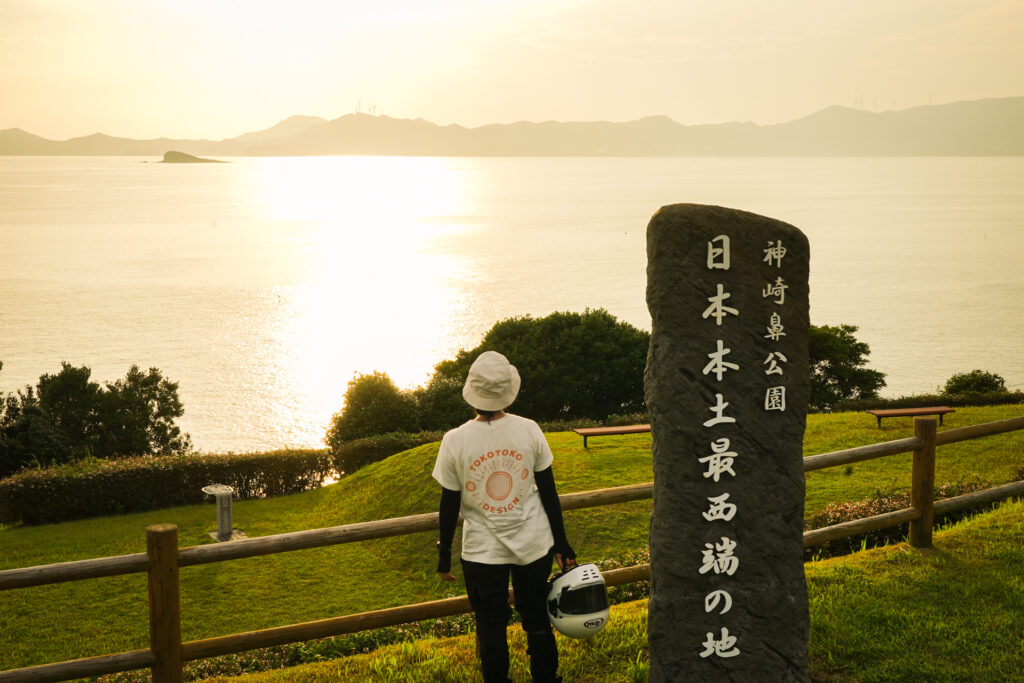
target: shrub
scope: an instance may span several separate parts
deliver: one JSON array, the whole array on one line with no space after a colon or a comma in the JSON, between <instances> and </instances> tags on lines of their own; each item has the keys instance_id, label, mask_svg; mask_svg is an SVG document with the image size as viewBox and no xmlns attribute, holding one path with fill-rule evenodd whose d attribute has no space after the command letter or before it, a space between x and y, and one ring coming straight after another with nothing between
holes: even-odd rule
<instances>
[{"instance_id":1,"label":"shrub","mask_svg":"<svg viewBox=\"0 0 1024 683\"><path fill-rule=\"evenodd\" d=\"M830 503L813 515L805 523L805 529L816 529L912 507L909 488L897 488L884 492L878 489L872 497L858 501L835 503ZM902 542L908 532L908 523L867 533L835 540L822 545L805 548L804 553L807 560L817 557L827 557L854 552L861 549ZM979 480L935 485L934 499L939 500L958 496L992 487L992 482ZM935 517L935 524L957 521L982 510L992 509L994 503L976 508L956 511Z\"/></svg>"},{"instance_id":2,"label":"shrub","mask_svg":"<svg viewBox=\"0 0 1024 683\"><path fill-rule=\"evenodd\" d=\"M344 409L333 416L325 441L333 451L345 441L386 433L416 431L417 425L415 400L411 392L401 392L386 373L376 371L371 374L359 375L349 382L344 398Z\"/></svg>"},{"instance_id":3,"label":"shrub","mask_svg":"<svg viewBox=\"0 0 1024 683\"><path fill-rule=\"evenodd\" d=\"M960 373L952 375L946 382L942 391L943 395L979 394L1006 392L1005 380L997 374L975 369L967 373Z\"/></svg>"},{"instance_id":4,"label":"shrub","mask_svg":"<svg viewBox=\"0 0 1024 683\"><path fill-rule=\"evenodd\" d=\"M545 420L538 423L543 432L557 432L570 431L576 428L600 426L616 426L649 423L649 417L647 413L638 412L621 415L609 415L605 420L597 420L586 418L581 418L558 420Z\"/></svg>"},{"instance_id":5,"label":"shrub","mask_svg":"<svg viewBox=\"0 0 1024 683\"><path fill-rule=\"evenodd\" d=\"M394 432L336 444L330 449L334 470L340 474L350 474L365 466L384 459L396 453L427 443L438 441L444 436L441 432L424 432L414 433Z\"/></svg>"},{"instance_id":6,"label":"shrub","mask_svg":"<svg viewBox=\"0 0 1024 683\"><path fill-rule=\"evenodd\" d=\"M608 587L607 591L609 602L615 604L639 600L650 596L650 581L638 581L633 583ZM617 569L636 566L650 563L650 554L649 549L627 551L624 555L595 561L595 563L602 572Z\"/></svg>"},{"instance_id":7,"label":"shrub","mask_svg":"<svg viewBox=\"0 0 1024 683\"><path fill-rule=\"evenodd\" d=\"M928 394L906 396L895 398L882 398L851 400L840 401L835 407L835 411L861 411L875 409L925 407L944 405L955 407L964 406L974 406L1020 404L1024 404L1024 391L991 393L950 395Z\"/></svg>"},{"instance_id":8,"label":"shrub","mask_svg":"<svg viewBox=\"0 0 1024 683\"><path fill-rule=\"evenodd\" d=\"M523 384L511 411L539 421L603 421L619 413L638 413L644 410L643 377L650 334L618 320L602 309L581 313L557 312L537 320L529 316L506 319L495 324L485 335L480 345L469 351L461 350L455 359L440 362L426 386L404 392L398 389L384 372L358 376L349 383L343 410L334 416L325 439L332 451L338 452L344 442L373 435L420 430L441 431L452 429L473 416L461 394L471 363L485 350L501 351L516 366Z\"/></svg>"},{"instance_id":9,"label":"shrub","mask_svg":"<svg viewBox=\"0 0 1024 683\"><path fill-rule=\"evenodd\" d=\"M174 421L185 413L178 395L178 384L163 378L158 368L151 368L145 373L133 364L124 378L106 384L106 389L99 394L99 430L95 455L106 457L123 457L145 455L183 454L192 449L189 435L182 433Z\"/></svg>"},{"instance_id":10,"label":"shrub","mask_svg":"<svg viewBox=\"0 0 1024 683\"><path fill-rule=\"evenodd\" d=\"M72 448L60 432L53 429L51 423L36 405L29 404L15 405L13 397L7 397L8 406L17 405L6 412L6 417L11 418L4 424L0 424L0 479L25 468L45 466L69 462L73 456Z\"/></svg>"},{"instance_id":11,"label":"shrub","mask_svg":"<svg viewBox=\"0 0 1024 683\"><path fill-rule=\"evenodd\" d=\"M511 410L538 421L569 420L576 418L603 420L611 414L644 411L643 377L650 334L616 318L603 309L588 310L583 313L557 312L536 320L529 316L506 319L495 324L485 335L480 345L436 366L434 378L447 378L449 391L460 391L470 366L480 353L491 349L504 354L517 369L522 379L521 389Z\"/></svg>"},{"instance_id":12,"label":"shrub","mask_svg":"<svg viewBox=\"0 0 1024 683\"><path fill-rule=\"evenodd\" d=\"M102 387L91 380L89 367L77 368L64 361L60 373L42 375L36 387L28 386L14 394L0 397L0 478L26 467L48 467L87 457L111 458L144 455L184 454L192 448L189 437L174 422L185 411L177 394L178 384L165 379L157 368L150 368L146 373L133 365L124 378Z\"/></svg>"},{"instance_id":13,"label":"shrub","mask_svg":"<svg viewBox=\"0 0 1024 683\"><path fill-rule=\"evenodd\" d=\"M811 325L809 331L810 394L809 407L816 411L831 410L840 401L847 399L863 399L876 397L878 390L885 386L884 373L865 368L870 350L866 343L857 341L854 335L858 328L852 325L824 326Z\"/></svg>"},{"instance_id":14,"label":"shrub","mask_svg":"<svg viewBox=\"0 0 1024 683\"><path fill-rule=\"evenodd\" d=\"M460 424L473 416L472 408L466 403L462 395L464 377L456 377L435 373L425 387L418 387L413 393L416 402L419 430L447 430Z\"/></svg>"},{"instance_id":15,"label":"shrub","mask_svg":"<svg viewBox=\"0 0 1024 683\"><path fill-rule=\"evenodd\" d=\"M97 403L100 399L102 391L97 383L90 381L91 370L87 367L76 368L65 362L57 375L41 375L38 384L38 404L41 412L48 417L55 431L80 451L88 448L99 430Z\"/></svg>"},{"instance_id":16,"label":"shrub","mask_svg":"<svg viewBox=\"0 0 1024 683\"><path fill-rule=\"evenodd\" d=\"M202 503L210 499L201 488L215 482L232 486L237 499L275 496L317 488L332 471L332 459L326 450L284 450L265 453L209 455L190 454L157 458L148 456L111 460L93 458L46 469L25 470L16 475L0 481L0 521L40 524Z\"/></svg>"}]
</instances>

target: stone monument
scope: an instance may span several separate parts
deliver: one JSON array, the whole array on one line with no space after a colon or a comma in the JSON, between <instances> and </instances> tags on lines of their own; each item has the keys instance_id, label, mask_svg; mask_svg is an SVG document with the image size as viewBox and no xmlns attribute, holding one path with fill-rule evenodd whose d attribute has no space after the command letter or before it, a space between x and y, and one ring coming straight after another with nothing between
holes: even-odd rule
<instances>
[{"instance_id":1,"label":"stone monument","mask_svg":"<svg viewBox=\"0 0 1024 683\"><path fill-rule=\"evenodd\" d=\"M654 488L650 530L651 594L649 606L650 681L806 681L809 616L802 556L804 489L802 446L809 390L808 335L808 241L797 228L777 220L723 207L680 204L663 207L651 219L647 233L648 267L647 299L652 319L652 334L644 380L653 438Z\"/></svg>"}]
</instances>

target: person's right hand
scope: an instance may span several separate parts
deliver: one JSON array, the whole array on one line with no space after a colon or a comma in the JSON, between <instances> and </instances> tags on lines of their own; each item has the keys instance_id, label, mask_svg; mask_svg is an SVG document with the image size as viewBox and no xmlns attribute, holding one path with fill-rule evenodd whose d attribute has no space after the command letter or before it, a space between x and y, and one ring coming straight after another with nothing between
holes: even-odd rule
<instances>
[{"instance_id":1,"label":"person's right hand","mask_svg":"<svg viewBox=\"0 0 1024 683\"><path fill-rule=\"evenodd\" d=\"M555 553L554 556L556 563L563 572L576 566L577 562L575 557L563 557L563 555L559 553Z\"/></svg>"}]
</instances>

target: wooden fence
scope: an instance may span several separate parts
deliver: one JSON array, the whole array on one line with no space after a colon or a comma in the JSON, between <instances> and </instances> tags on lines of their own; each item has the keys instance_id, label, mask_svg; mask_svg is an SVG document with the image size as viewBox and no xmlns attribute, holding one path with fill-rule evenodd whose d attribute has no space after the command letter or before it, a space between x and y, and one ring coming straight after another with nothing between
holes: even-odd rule
<instances>
[{"instance_id":1,"label":"wooden fence","mask_svg":"<svg viewBox=\"0 0 1024 683\"><path fill-rule=\"evenodd\" d=\"M57 681L151 667L154 682L182 681L182 662L469 612L466 596L181 643L178 569L182 567L420 532L438 528L437 513L418 515L295 532L211 545L177 548L177 526L159 523L146 529L148 552L0 571L0 590L140 572L148 572L150 648L0 672L0 681ZM935 453L939 445L1024 429L1024 417L937 432L935 418L915 419L915 436L803 458L806 472L912 451L911 508L804 532L804 548L910 522L909 543L916 547L930 547L933 516L1024 494L1024 480L940 501L933 501ZM654 485L646 483L559 496L563 509L568 510L621 503L650 498ZM649 579L649 564L602 572L607 584L614 586Z\"/></svg>"}]
</instances>

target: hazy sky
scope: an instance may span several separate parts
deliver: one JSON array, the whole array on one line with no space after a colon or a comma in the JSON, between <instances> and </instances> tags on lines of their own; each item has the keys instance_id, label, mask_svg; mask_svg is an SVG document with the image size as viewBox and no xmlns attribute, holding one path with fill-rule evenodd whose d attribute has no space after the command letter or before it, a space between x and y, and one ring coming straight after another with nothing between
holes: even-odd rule
<instances>
[{"instance_id":1,"label":"hazy sky","mask_svg":"<svg viewBox=\"0 0 1024 683\"><path fill-rule=\"evenodd\" d=\"M962 100L1024 95L1024 1L1013 0L364 0L0 0L0 129L16 127L56 140L99 132L128 137L202 137L218 139L268 127L296 113L335 118L360 108L393 116L472 126L521 120L629 120L660 113L686 124L746 120L767 124L797 118L835 103L878 111Z\"/></svg>"}]
</instances>

